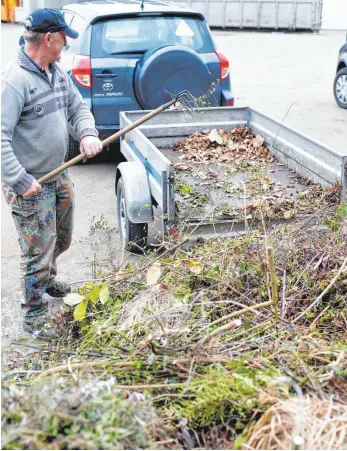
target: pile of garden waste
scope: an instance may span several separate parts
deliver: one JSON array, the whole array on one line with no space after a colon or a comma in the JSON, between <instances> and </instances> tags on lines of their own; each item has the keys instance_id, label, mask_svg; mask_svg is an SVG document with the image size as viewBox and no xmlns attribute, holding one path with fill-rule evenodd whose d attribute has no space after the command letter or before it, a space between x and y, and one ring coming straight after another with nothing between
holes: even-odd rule
<instances>
[{"instance_id":1,"label":"pile of garden waste","mask_svg":"<svg viewBox=\"0 0 347 451\"><path fill-rule=\"evenodd\" d=\"M267 231L251 230L235 238L191 239L186 236L166 241L157 251L150 250L133 265L126 258L119 267L105 266L101 273L65 298L64 313L56 319L61 335L57 341L36 345L23 341L22 346L32 347L28 357L7 353L3 360L2 393L2 449L11 449L328 449L347 449L347 308L347 206L342 203L338 206L325 206L306 217Z\"/></svg>"}]
</instances>

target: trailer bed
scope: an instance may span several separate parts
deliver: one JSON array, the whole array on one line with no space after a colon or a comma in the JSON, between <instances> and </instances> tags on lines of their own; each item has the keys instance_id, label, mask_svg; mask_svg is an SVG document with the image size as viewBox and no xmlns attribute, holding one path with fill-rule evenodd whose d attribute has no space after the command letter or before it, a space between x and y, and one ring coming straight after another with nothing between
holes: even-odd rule
<instances>
[{"instance_id":1,"label":"trailer bed","mask_svg":"<svg viewBox=\"0 0 347 451\"><path fill-rule=\"evenodd\" d=\"M267 164L252 160L244 160L241 168L231 163L195 163L182 159L183 153L171 148L159 148L165 157L172 162L175 169L175 198L177 214L177 220L191 223L232 220L259 219L259 211L258 207L262 205L263 219L289 219L298 215L310 213L315 206L317 198L307 197L313 184L299 176L293 171L276 161Z\"/></svg>"}]
</instances>

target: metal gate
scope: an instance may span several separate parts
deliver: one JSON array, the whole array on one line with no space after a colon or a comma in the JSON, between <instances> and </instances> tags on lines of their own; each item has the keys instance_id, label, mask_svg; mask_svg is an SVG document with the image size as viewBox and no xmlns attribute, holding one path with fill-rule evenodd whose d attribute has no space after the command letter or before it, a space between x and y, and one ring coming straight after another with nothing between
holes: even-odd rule
<instances>
[{"instance_id":1,"label":"metal gate","mask_svg":"<svg viewBox=\"0 0 347 451\"><path fill-rule=\"evenodd\" d=\"M227 27L235 28L272 29L305 30L309 30L316 31L320 29L322 17L322 6L323 0L179 0L179 3L204 14L210 26L226 28Z\"/></svg>"}]
</instances>

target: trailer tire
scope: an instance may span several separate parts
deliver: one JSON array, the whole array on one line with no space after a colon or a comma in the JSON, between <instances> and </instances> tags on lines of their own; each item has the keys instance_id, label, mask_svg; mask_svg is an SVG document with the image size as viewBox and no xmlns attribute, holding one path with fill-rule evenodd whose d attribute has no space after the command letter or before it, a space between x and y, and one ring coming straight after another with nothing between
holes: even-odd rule
<instances>
[{"instance_id":1,"label":"trailer tire","mask_svg":"<svg viewBox=\"0 0 347 451\"><path fill-rule=\"evenodd\" d=\"M117 207L118 223L120 238L121 241L125 250L137 253L143 251L144 246L146 246L148 237L148 223L134 223L128 218L124 184L122 177L118 180L116 193L117 195Z\"/></svg>"},{"instance_id":2,"label":"trailer tire","mask_svg":"<svg viewBox=\"0 0 347 451\"><path fill-rule=\"evenodd\" d=\"M340 69L337 73L334 82L334 93L335 99L338 105L343 108L347 110L347 91L344 97L341 89L340 89L343 84L346 87L343 89L347 89L347 67L344 68Z\"/></svg>"},{"instance_id":3,"label":"trailer tire","mask_svg":"<svg viewBox=\"0 0 347 451\"><path fill-rule=\"evenodd\" d=\"M65 158L65 162L69 161L80 154L80 144L79 142L74 140L70 135L69 138L68 147Z\"/></svg>"}]
</instances>

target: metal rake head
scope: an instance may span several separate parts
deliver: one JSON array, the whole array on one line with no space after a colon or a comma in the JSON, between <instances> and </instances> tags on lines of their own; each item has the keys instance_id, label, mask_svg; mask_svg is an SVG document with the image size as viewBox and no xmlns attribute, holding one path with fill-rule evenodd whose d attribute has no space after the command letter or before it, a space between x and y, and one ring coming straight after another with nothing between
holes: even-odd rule
<instances>
[{"instance_id":1,"label":"metal rake head","mask_svg":"<svg viewBox=\"0 0 347 451\"><path fill-rule=\"evenodd\" d=\"M174 95L170 93L173 101L174 99L173 107L181 110L187 113L191 116L193 117L197 115L197 114L196 110L200 108L197 102L193 96L188 90L184 90L175 96Z\"/></svg>"}]
</instances>

